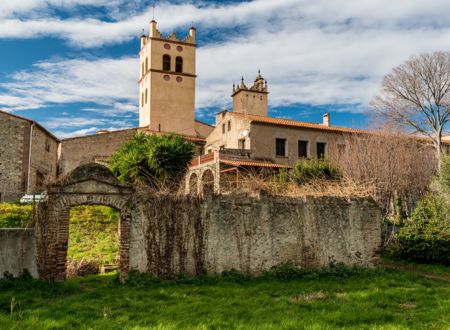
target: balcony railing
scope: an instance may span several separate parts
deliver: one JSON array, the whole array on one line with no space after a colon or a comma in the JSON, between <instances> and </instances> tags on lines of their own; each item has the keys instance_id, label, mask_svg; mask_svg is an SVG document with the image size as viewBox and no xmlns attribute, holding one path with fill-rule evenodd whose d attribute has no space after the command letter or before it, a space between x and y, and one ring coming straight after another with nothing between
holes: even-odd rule
<instances>
[{"instance_id":1,"label":"balcony railing","mask_svg":"<svg viewBox=\"0 0 450 330\"><path fill-rule=\"evenodd\" d=\"M211 162L215 160L221 159L234 160L251 159L251 154L250 150L246 149L220 149L222 150L212 152L205 155L197 156L193 158L189 165L191 167Z\"/></svg>"}]
</instances>

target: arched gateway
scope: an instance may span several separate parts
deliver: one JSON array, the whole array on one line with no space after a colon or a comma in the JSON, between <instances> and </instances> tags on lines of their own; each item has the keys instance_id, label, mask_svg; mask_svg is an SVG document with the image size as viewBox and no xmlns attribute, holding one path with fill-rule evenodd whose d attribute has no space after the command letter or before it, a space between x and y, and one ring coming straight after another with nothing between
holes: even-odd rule
<instances>
[{"instance_id":1,"label":"arched gateway","mask_svg":"<svg viewBox=\"0 0 450 330\"><path fill-rule=\"evenodd\" d=\"M48 187L48 196L47 200L39 204L38 219L36 226L38 271L41 278L50 280L61 281L66 278L66 264L69 233L69 219L71 207L81 205L103 205L115 208L121 213L119 225L119 268L121 280L125 278L129 269L129 251L130 233L132 220L131 215L131 208L133 189L120 183L106 167L98 164L86 164L78 167L62 179Z\"/></svg>"}]
</instances>

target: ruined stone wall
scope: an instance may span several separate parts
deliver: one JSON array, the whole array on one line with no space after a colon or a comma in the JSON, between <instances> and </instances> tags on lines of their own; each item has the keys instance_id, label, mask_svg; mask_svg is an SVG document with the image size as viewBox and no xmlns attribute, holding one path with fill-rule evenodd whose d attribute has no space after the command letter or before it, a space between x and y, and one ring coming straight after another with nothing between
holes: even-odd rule
<instances>
[{"instance_id":1,"label":"ruined stone wall","mask_svg":"<svg viewBox=\"0 0 450 330\"><path fill-rule=\"evenodd\" d=\"M35 233L34 229L0 229L0 279L7 273L16 277L20 275L26 268L34 278L38 276L36 262Z\"/></svg>"},{"instance_id":2,"label":"ruined stone wall","mask_svg":"<svg viewBox=\"0 0 450 330\"><path fill-rule=\"evenodd\" d=\"M29 130L30 124L25 120L0 112L0 202L5 201L15 201L26 189L26 183L25 179L26 175L28 158Z\"/></svg>"},{"instance_id":3,"label":"ruined stone wall","mask_svg":"<svg viewBox=\"0 0 450 330\"><path fill-rule=\"evenodd\" d=\"M205 272L212 274L232 269L257 274L274 266L288 262L300 267L317 268L338 262L350 265L368 266L377 263L381 239L380 213L374 201L359 199L346 200L326 197L320 198L288 198L263 196L255 197L235 195L209 196L205 201L188 197L183 199L148 195L138 197L132 218L130 249L130 268L165 278L173 277L180 273L199 274Z\"/></svg>"}]
</instances>

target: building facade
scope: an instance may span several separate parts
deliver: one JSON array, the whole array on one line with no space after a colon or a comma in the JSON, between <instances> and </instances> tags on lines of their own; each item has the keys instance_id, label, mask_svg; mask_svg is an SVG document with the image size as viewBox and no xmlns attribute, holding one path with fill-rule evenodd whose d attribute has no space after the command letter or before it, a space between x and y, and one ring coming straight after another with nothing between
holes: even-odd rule
<instances>
[{"instance_id":1,"label":"building facade","mask_svg":"<svg viewBox=\"0 0 450 330\"><path fill-rule=\"evenodd\" d=\"M0 201L15 201L25 194L38 193L42 192L45 188L46 183L55 180L57 176L57 168L59 140L52 134L40 125L34 121L15 115L0 110Z\"/></svg>"},{"instance_id":2,"label":"building facade","mask_svg":"<svg viewBox=\"0 0 450 330\"><path fill-rule=\"evenodd\" d=\"M156 22L151 20L149 35L141 35L140 42L138 79L139 91L139 127L116 131L101 131L96 134L59 140L37 123L31 120L0 111L0 200L14 200L13 192L17 192L15 196L25 193L42 191L45 183L65 175L80 165L91 162L106 163L109 158L122 144L130 139L138 132L153 134L177 133L194 142L197 147L197 153L190 165L186 180L186 188L192 192L200 192L205 187L219 192L222 178L231 174L237 176L240 169L265 170L291 169L299 159L327 158L336 159L345 151L345 136L349 134L368 134L364 131L332 126L329 114L324 114L322 123L311 123L270 117L268 113L269 97L268 83L259 71L252 84L247 86L242 78L240 83L232 87L232 109L218 112L214 126L195 120L196 64L196 29L191 26L185 38L180 39L173 33L165 37L158 31ZM446 135L445 140L450 144L450 138Z\"/></svg>"}]
</instances>

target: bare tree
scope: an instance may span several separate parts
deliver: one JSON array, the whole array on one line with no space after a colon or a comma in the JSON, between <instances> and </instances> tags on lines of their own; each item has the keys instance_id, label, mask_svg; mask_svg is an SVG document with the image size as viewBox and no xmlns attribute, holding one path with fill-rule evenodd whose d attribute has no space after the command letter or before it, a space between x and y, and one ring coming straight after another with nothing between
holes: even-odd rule
<instances>
[{"instance_id":1,"label":"bare tree","mask_svg":"<svg viewBox=\"0 0 450 330\"><path fill-rule=\"evenodd\" d=\"M397 67L385 77L382 86L382 90L379 95L375 97L372 103L376 109L388 119L413 129L414 133L429 137L435 146L437 159L441 160L442 149L442 138L446 124L450 121L450 52L435 52L414 57Z\"/></svg>"},{"instance_id":2,"label":"bare tree","mask_svg":"<svg viewBox=\"0 0 450 330\"><path fill-rule=\"evenodd\" d=\"M344 176L351 179L363 188L371 190L371 194L387 214L392 213L392 205L395 195L403 199L407 204L408 209L415 207L416 202L421 199L428 189L431 178L436 174L436 160L433 156L434 152L432 145L414 137L397 132L393 136L392 128L388 128L389 132L380 131L376 133L360 135L350 134L345 138L345 151L332 161L338 164Z\"/></svg>"}]
</instances>

